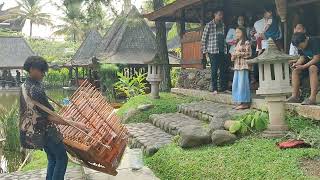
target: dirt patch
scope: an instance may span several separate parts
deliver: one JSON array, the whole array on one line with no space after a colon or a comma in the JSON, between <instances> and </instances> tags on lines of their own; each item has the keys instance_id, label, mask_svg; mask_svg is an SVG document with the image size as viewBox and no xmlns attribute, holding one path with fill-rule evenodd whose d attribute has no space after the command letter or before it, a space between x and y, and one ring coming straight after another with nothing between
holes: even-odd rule
<instances>
[{"instance_id":1,"label":"dirt patch","mask_svg":"<svg viewBox=\"0 0 320 180\"><path fill-rule=\"evenodd\" d=\"M320 178L320 157L315 157L317 158L309 159L303 159L300 161L300 165L302 169L305 173L305 174L309 176L318 177Z\"/></svg>"}]
</instances>

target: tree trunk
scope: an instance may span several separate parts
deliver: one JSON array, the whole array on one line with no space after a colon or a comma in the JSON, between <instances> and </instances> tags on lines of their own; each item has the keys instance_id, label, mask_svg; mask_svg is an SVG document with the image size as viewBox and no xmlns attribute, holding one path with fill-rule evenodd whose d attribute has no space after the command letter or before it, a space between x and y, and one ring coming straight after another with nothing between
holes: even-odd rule
<instances>
[{"instance_id":1,"label":"tree trunk","mask_svg":"<svg viewBox=\"0 0 320 180\"><path fill-rule=\"evenodd\" d=\"M156 26L156 40L158 56L160 59L163 65L163 80L161 83L161 88L160 86L161 91L168 92L170 92L171 88L171 81L170 70L171 68L169 64L168 50L167 47L167 37L166 26L165 22L159 21L157 21L155 22ZM163 0L153 0L153 6L154 10L156 10L164 6Z\"/></svg>"},{"instance_id":2,"label":"tree trunk","mask_svg":"<svg viewBox=\"0 0 320 180\"><path fill-rule=\"evenodd\" d=\"M30 21L30 38L32 38L32 36L33 24L31 20Z\"/></svg>"}]
</instances>

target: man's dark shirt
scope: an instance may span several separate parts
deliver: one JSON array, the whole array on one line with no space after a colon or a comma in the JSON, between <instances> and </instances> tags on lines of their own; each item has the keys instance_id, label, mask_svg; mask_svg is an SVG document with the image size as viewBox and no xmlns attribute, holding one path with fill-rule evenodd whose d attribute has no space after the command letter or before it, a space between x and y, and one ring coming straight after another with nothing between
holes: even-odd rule
<instances>
[{"instance_id":1,"label":"man's dark shirt","mask_svg":"<svg viewBox=\"0 0 320 180\"><path fill-rule=\"evenodd\" d=\"M61 141L63 139L61 134L57 129L57 128L53 123L48 120L48 115L49 114L37 107L35 107L35 109L41 117L38 117L36 123L33 127L34 131L39 133L43 135L45 142L48 137L56 141L57 142ZM49 102L43 87L41 83L28 77L25 82L25 88L28 96L32 99L38 102L52 110L54 110L54 109ZM21 91L20 94L20 125L24 122L21 122L25 119L21 117L25 115L26 115L27 107L27 105ZM20 136L21 144L23 144L29 139L26 139L26 135L20 128ZM45 145L36 141L32 142L37 148L41 148ZM28 141L32 141L32 139L30 140Z\"/></svg>"},{"instance_id":2,"label":"man's dark shirt","mask_svg":"<svg viewBox=\"0 0 320 180\"><path fill-rule=\"evenodd\" d=\"M308 39L308 44L306 48L302 50L298 50L298 52L300 56L304 56L307 61L309 61L313 59L313 56L318 55L320 55L320 38L310 37L309 41Z\"/></svg>"}]
</instances>

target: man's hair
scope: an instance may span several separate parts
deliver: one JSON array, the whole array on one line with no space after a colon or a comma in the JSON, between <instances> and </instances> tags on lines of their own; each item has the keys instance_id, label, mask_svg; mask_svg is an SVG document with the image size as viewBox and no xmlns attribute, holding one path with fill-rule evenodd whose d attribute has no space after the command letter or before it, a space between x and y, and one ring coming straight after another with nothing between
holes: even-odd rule
<instances>
[{"instance_id":1,"label":"man's hair","mask_svg":"<svg viewBox=\"0 0 320 180\"><path fill-rule=\"evenodd\" d=\"M300 43L305 42L305 41L307 38L306 33L298 32L294 34L292 38L292 44L297 47Z\"/></svg>"},{"instance_id":2,"label":"man's hair","mask_svg":"<svg viewBox=\"0 0 320 180\"><path fill-rule=\"evenodd\" d=\"M216 8L215 10L214 8L213 14L215 15L219 12L223 12L223 9L221 8Z\"/></svg>"},{"instance_id":3,"label":"man's hair","mask_svg":"<svg viewBox=\"0 0 320 180\"><path fill-rule=\"evenodd\" d=\"M295 24L294 28L295 28L300 25L305 29L307 28L305 28L306 26L304 24L299 22L300 23Z\"/></svg>"},{"instance_id":4,"label":"man's hair","mask_svg":"<svg viewBox=\"0 0 320 180\"><path fill-rule=\"evenodd\" d=\"M43 72L47 72L48 70L48 65L46 61L43 57L37 56L29 56L26 60L24 64L23 69L28 72L30 72L30 69L33 68L37 69Z\"/></svg>"}]
</instances>

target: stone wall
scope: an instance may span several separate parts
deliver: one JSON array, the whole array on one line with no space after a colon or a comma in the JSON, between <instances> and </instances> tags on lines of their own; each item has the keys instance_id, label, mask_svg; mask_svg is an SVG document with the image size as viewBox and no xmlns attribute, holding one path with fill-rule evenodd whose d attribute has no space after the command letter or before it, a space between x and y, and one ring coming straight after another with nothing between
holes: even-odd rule
<instances>
[{"instance_id":1,"label":"stone wall","mask_svg":"<svg viewBox=\"0 0 320 180\"><path fill-rule=\"evenodd\" d=\"M208 69L202 69L204 70L198 69L181 69L177 84L177 88L190 89L205 90L209 90L211 86L211 71Z\"/></svg>"}]
</instances>

